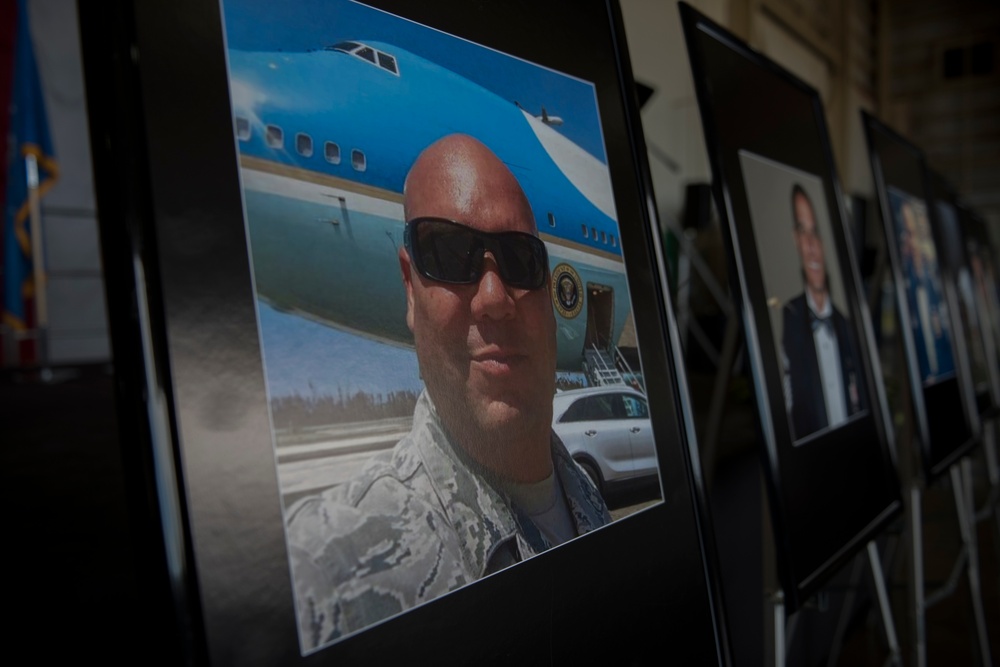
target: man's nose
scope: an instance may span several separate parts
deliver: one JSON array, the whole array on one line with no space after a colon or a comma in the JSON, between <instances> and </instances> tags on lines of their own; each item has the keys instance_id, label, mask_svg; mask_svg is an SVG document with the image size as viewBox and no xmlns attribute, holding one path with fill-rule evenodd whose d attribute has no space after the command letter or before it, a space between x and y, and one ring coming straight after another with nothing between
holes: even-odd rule
<instances>
[{"instance_id":1,"label":"man's nose","mask_svg":"<svg viewBox=\"0 0 1000 667\"><path fill-rule=\"evenodd\" d=\"M507 286L502 280L494 257L491 252L486 252L483 258L483 270L471 303L472 314L476 319L487 318L497 320L512 318L515 311L515 302Z\"/></svg>"}]
</instances>

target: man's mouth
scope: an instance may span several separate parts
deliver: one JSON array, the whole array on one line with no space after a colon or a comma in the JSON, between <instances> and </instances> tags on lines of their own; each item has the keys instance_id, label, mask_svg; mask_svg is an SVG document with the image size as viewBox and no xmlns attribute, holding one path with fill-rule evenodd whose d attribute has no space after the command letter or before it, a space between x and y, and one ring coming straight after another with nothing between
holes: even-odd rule
<instances>
[{"instance_id":1,"label":"man's mouth","mask_svg":"<svg viewBox=\"0 0 1000 667\"><path fill-rule=\"evenodd\" d=\"M492 374L502 374L510 371L517 365L527 360L527 356L516 351L508 350L501 348L490 348L478 351L472 354L472 363L482 371Z\"/></svg>"}]
</instances>

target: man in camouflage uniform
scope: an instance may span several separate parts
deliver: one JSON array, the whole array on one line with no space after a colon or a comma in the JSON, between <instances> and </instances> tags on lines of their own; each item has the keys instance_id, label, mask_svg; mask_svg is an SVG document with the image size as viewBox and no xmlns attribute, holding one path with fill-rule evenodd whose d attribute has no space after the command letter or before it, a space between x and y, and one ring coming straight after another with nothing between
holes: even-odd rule
<instances>
[{"instance_id":1,"label":"man in camouflage uniform","mask_svg":"<svg viewBox=\"0 0 1000 667\"><path fill-rule=\"evenodd\" d=\"M540 284L524 285L524 276L512 269L505 242L512 239L518 248L540 246L531 207L514 176L487 147L466 135L450 135L431 145L417 158L404 187L404 212L410 234L418 223L483 242L478 254L462 265L470 280L441 282L412 258L428 240L410 236L410 248L400 250L399 260L407 296L407 323L412 332L425 389L416 406L412 430L391 452L375 457L351 482L297 503L290 511L288 533L302 644L313 649L439 596L609 522L608 510L596 489L551 430L556 358L555 322L548 294L549 281L544 246L539 250ZM443 243L426 256L436 258L451 248Z\"/></svg>"}]
</instances>

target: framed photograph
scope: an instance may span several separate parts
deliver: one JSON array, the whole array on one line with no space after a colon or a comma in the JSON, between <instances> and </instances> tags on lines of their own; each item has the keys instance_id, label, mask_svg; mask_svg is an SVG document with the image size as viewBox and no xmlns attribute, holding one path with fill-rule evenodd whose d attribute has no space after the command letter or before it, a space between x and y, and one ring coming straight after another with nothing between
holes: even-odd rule
<instances>
[{"instance_id":1,"label":"framed photograph","mask_svg":"<svg viewBox=\"0 0 1000 667\"><path fill-rule=\"evenodd\" d=\"M970 213L961 205L955 192L940 173L931 171L934 207L937 213L937 236L941 241L941 259L955 291L969 365L967 375L971 380L977 409L982 421L997 410L998 383L998 367L990 314L990 304L985 267L992 263L984 263L982 250L970 227Z\"/></svg>"},{"instance_id":2,"label":"framed photograph","mask_svg":"<svg viewBox=\"0 0 1000 667\"><path fill-rule=\"evenodd\" d=\"M793 611L901 508L884 392L873 348L870 319L861 293L858 270L818 93L685 4L680 5L729 256L732 292L737 299L760 417L766 477L777 546L779 574L787 603Z\"/></svg>"},{"instance_id":3,"label":"framed photograph","mask_svg":"<svg viewBox=\"0 0 1000 667\"><path fill-rule=\"evenodd\" d=\"M924 158L919 149L869 114L862 114L895 286L897 306L909 380L915 435L919 443L925 479L934 479L973 447L978 436L979 424L961 321L957 319L957 300L952 283L947 279L938 248L943 247L935 236L937 214Z\"/></svg>"},{"instance_id":4,"label":"framed photograph","mask_svg":"<svg viewBox=\"0 0 1000 667\"><path fill-rule=\"evenodd\" d=\"M827 250L822 240L834 238L822 181L818 176L741 150L739 156L744 177L755 243L758 248L766 249L761 266L764 287L767 294L775 354L780 359L786 414L795 445L799 446L859 416L869 408L864 384L861 378L857 333L851 325L844 282L834 249ZM830 392L826 379L831 371L823 365L827 355L835 370L834 390ZM830 327L834 335L814 337L814 331L826 331Z\"/></svg>"},{"instance_id":5,"label":"framed photograph","mask_svg":"<svg viewBox=\"0 0 1000 667\"><path fill-rule=\"evenodd\" d=\"M960 209L960 221L978 309L980 327L982 331L987 358L994 375L1000 375L1000 290L994 252L988 233L985 220L975 211L963 205ZM1000 386L996 391L995 405L1000 406Z\"/></svg>"},{"instance_id":6,"label":"framed photograph","mask_svg":"<svg viewBox=\"0 0 1000 667\"><path fill-rule=\"evenodd\" d=\"M219 663L339 663L346 660L470 662L572 660L591 651L582 633L601 614L599 643L613 642L627 661L669 654L700 665L724 662L726 653L712 545L681 361L660 247L628 59L617 4L594 0L579 4L570 17L555 3L504 4L312 1L283 6L252 0L226 0L214 6L185 0L168 6L122 2L117 26L88 14L82 19L93 136L106 259L121 282L111 303L124 398L143 412L130 435L147 444L164 565L181 628L180 653Z\"/></svg>"}]
</instances>

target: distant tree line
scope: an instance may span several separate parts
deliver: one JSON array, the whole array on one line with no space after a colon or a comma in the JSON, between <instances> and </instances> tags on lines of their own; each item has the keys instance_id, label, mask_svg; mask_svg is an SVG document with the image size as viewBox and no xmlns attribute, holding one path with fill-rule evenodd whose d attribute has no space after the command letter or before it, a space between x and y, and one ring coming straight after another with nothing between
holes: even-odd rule
<instances>
[{"instance_id":1,"label":"distant tree line","mask_svg":"<svg viewBox=\"0 0 1000 667\"><path fill-rule=\"evenodd\" d=\"M328 394L304 396L298 393L291 395L273 398L271 402L272 415L275 429L295 429L341 423L371 421L388 418L412 416L419 393L411 390L396 391L385 394L373 394L362 391L346 393L339 389L337 397Z\"/></svg>"},{"instance_id":2,"label":"distant tree line","mask_svg":"<svg viewBox=\"0 0 1000 667\"><path fill-rule=\"evenodd\" d=\"M557 374L556 381L556 389L563 391L577 389L586 387L585 377L580 373L565 374Z\"/></svg>"}]
</instances>

